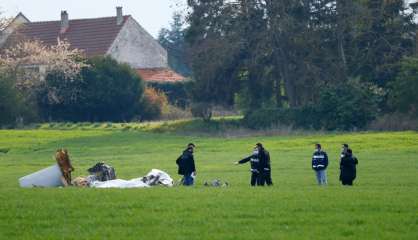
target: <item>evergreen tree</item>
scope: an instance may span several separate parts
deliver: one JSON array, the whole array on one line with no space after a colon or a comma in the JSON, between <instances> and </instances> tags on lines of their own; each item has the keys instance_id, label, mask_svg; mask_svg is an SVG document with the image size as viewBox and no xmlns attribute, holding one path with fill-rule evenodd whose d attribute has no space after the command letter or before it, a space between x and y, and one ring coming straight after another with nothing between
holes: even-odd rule
<instances>
[{"instance_id":1,"label":"evergreen tree","mask_svg":"<svg viewBox=\"0 0 418 240\"><path fill-rule=\"evenodd\" d=\"M180 13L177 12L173 14L173 21L170 25L169 29L164 28L160 30L158 40L163 47L167 49L168 55L168 63L171 68L177 72L185 76L191 76L191 71L188 65L187 46L184 38L185 30L183 18Z\"/></svg>"}]
</instances>

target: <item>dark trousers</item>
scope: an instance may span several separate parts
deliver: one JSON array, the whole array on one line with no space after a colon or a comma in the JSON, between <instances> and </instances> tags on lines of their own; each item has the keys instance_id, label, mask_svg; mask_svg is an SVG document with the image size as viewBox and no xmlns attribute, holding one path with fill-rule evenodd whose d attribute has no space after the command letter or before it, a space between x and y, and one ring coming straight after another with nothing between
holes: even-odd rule
<instances>
[{"instance_id":1,"label":"dark trousers","mask_svg":"<svg viewBox=\"0 0 418 240\"><path fill-rule=\"evenodd\" d=\"M192 186L194 184L194 180L192 176L191 177L191 172L190 174L186 174L184 175L183 184L185 186Z\"/></svg>"},{"instance_id":2,"label":"dark trousers","mask_svg":"<svg viewBox=\"0 0 418 240\"><path fill-rule=\"evenodd\" d=\"M273 185L273 184L271 176L271 170L264 170L260 178L260 184L258 185L264 186L264 184L267 184L269 186Z\"/></svg>"},{"instance_id":3,"label":"dark trousers","mask_svg":"<svg viewBox=\"0 0 418 240\"><path fill-rule=\"evenodd\" d=\"M252 172L251 176L251 180L250 182L251 186L254 186L259 185L260 180L259 177L260 179L260 174L257 172Z\"/></svg>"},{"instance_id":4,"label":"dark trousers","mask_svg":"<svg viewBox=\"0 0 418 240\"><path fill-rule=\"evenodd\" d=\"M342 180L342 185L347 185L352 186L353 184L353 180L348 181L350 180Z\"/></svg>"}]
</instances>

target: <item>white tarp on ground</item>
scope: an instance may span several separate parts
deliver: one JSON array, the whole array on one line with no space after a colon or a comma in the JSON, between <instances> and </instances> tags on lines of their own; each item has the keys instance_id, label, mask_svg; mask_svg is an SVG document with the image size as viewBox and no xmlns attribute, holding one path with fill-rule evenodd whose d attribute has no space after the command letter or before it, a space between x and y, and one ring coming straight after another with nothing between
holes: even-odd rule
<instances>
[{"instance_id":1,"label":"white tarp on ground","mask_svg":"<svg viewBox=\"0 0 418 240\"><path fill-rule=\"evenodd\" d=\"M140 188L149 187L157 185L161 185L171 187L173 186L173 180L166 172L156 169L152 169L146 176L129 180L118 179L101 182L102 181L95 181L90 183L90 187L97 188Z\"/></svg>"},{"instance_id":2,"label":"white tarp on ground","mask_svg":"<svg viewBox=\"0 0 418 240\"><path fill-rule=\"evenodd\" d=\"M28 175L23 177L19 179L19 183L21 187L31 188L32 187L56 187L63 186L62 179L61 181L62 174L58 164L49 167Z\"/></svg>"}]
</instances>

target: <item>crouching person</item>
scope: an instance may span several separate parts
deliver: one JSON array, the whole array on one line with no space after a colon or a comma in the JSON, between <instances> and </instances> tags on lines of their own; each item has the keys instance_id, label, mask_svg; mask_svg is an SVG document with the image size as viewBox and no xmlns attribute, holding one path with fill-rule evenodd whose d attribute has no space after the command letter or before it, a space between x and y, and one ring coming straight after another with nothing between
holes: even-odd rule
<instances>
[{"instance_id":1,"label":"crouching person","mask_svg":"<svg viewBox=\"0 0 418 240\"><path fill-rule=\"evenodd\" d=\"M197 175L196 174L196 170L195 166L194 157L193 155L195 146L193 143L189 143L191 144L188 144L186 150L184 150L181 156L176 160L176 164L178 165L178 173L179 175L183 175L183 185L187 186L191 186L194 184L194 180L193 176Z\"/></svg>"},{"instance_id":2,"label":"crouching person","mask_svg":"<svg viewBox=\"0 0 418 240\"><path fill-rule=\"evenodd\" d=\"M328 157L326 152L322 150L321 145L318 143L319 144L315 144L315 151L312 158L312 169L315 171L318 184L321 185L327 185L327 180L326 169L328 165Z\"/></svg>"}]
</instances>

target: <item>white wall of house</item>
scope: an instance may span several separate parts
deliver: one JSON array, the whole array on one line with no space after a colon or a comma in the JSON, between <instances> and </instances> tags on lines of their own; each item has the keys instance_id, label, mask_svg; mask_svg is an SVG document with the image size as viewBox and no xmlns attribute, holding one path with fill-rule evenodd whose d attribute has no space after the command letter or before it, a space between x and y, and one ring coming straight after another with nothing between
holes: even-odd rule
<instances>
[{"instance_id":1,"label":"white wall of house","mask_svg":"<svg viewBox=\"0 0 418 240\"><path fill-rule=\"evenodd\" d=\"M164 68L168 67L167 56L167 51L144 29L131 17L129 17L115 40L109 49L107 53L119 62L127 63L134 68Z\"/></svg>"},{"instance_id":2,"label":"white wall of house","mask_svg":"<svg viewBox=\"0 0 418 240\"><path fill-rule=\"evenodd\" d=\"M0 31L0 46L1 48L8 38L15 30L20 24L29 22L29 20L23 15L19 13L7 27L2 31Z\"/></svg>"}]
</instances>

